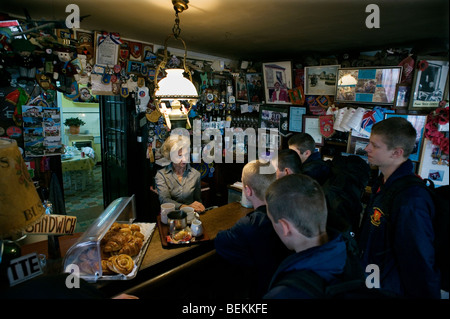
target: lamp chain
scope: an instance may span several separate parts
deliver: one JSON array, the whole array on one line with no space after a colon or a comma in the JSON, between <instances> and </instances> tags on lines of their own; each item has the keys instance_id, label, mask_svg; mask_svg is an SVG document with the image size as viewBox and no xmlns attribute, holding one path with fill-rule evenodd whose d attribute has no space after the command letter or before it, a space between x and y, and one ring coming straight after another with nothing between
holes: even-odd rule
<instances>
[{"instance_id":1,"label":"lamp chain","mask_svg":"<svg viewBox=\"0 0 450 319\"><path fill-rule=\"evenodd\" d=\"M176 18L175 19L175 23L172 29L172 31L174 35L175 39L179 39L178 38L181 32L180 23L180 21L177 10L175 13Z\"/></svg>"}]
</instances>

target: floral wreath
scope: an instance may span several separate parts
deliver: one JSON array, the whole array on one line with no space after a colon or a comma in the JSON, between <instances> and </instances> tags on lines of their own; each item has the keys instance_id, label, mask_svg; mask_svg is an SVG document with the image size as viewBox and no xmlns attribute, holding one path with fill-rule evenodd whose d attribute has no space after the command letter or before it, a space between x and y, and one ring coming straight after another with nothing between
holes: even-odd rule
<instances>
[{"instance_id":1,"label":"floral wreath","mask_svg":"<svg viewBox=\"0 0 450 319\"><path fill-rule=\"evenodd\" d=\"M444 125L449 123L449 110L448 101L440 101L440 106L430 113L427 117L427 121L425 127L425 132L424 136L431 141L433 145L439 146L440 149L443 154L449 154L449 138L441 131L439 131L439 125Z\"/></svg>"}]
</instances>

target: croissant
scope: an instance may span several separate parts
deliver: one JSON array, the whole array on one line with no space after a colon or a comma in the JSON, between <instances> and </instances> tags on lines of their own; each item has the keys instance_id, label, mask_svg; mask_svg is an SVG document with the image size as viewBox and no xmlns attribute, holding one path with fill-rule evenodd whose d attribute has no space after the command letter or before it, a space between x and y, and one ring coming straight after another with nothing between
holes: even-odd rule
<instances>
[{"instance_id":1,"label":"croissant","mask_svg":"<svg viewBox=\"0 0 450 319\"><path fill-rule=\"evenodd\" d=\"M128 255L124 254L119 254L121 255L116 255L109 258L106 264L109 269L116 273L127 275L133 270L134 266L134 262L132 258Z\"/></svg>"},{"instance_id":2,"label":"croissant","mask_svg":"<svg viewBox=\"0 0 450 319\"><path fill-rule=\"evenodd\" d=\"M143 245L143 243L142 239L138 238L136 238L127 243L120 249L119 254L126 254L132 257L138 255Z\"/></svg>"},{"instance_id":3,"label":"croissant","mask_svg":"<svg viewBox=\"0 0 450 319\"><path fill-rule=\"evenodd\" d=\"M130 225L130 227L131 231L136 232L140 232L140 226L135 224L134 224Z\"/></svg>"},{"instance_id":4,"label":"croissant","mask_svg":"<svg viewBox=\"0 0 450 319\"><path fill-rule=\"evenodd\" d=\"M103 250L105 251L103 252L112 252L120 250L126 242L127 241L126 237L119 233L115 235L110 237L108 241L106 242Z\"/></svg>"},{"instance_id":5,"label":"croissant","mask_svg":"<svg viewBox=\"0 0 450 319\"><path fill-rule=\"evenodd\" d=\"M120 224L116 222L114 222L110 229L110 231L119 231L121 228L121 224Z\"/></svg>"},{"instance_id":6,"label":"croissant","mask_svg":"<svg viewBox=\"0 0 450 319\"><path fill-rule=\"evenodd\" d=\"M137 231L133 233L133 236L137 238L144 239L145 236L139 231Z\"/></svg>"}]
</instances>

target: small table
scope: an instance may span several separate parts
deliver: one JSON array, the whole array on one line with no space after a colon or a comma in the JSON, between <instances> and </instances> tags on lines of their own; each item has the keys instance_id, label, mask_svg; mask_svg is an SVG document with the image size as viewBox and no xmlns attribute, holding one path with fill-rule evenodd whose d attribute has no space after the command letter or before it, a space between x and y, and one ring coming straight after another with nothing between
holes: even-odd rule
<instances>
[{"instance_id":1,"label":"small table","mask_svg":"<svg viewBox=\"0 0 450 319\"><path fill-rule=\"evenodd\" d=\"M70 188L74 183L75 191L79 186L77 182L79 177L81 178L81 190L85 189L88 176L93 180L93 172L92 170L95 164L93 159L87 156L83 157L80 155L75 155L74 157L67 159L62 159L62 171L65 179L67 178L69 182Z\"/></svg>"}]
</instances>

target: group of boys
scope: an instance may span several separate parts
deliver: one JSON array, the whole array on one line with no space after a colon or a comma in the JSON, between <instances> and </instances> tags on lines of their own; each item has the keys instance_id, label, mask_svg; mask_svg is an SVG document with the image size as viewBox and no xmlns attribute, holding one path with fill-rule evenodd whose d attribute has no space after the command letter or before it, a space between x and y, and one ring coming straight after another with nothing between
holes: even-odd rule
<instances>
[{"instance_id":1,"label":"group of boys","mask_svg":"<svg viewBox=\"0 0 450 319\"><path fill-rule=\"evenodd\" d=\"M253 268L259 285L255 296L271 299L286 298L313 298L302 285L287 285L283 279L288 274L310 271L319 276L328 286L340 281L349 259L349 244L343 233L327 227L327 209L326 198L321 186L329 175L329 166L315 149L314 140L308 134L300 133L288 139L289 149L280 151L275 174L261 174L263 168L270 164L256 160L245 165L242 173L243 193L252 204L255 210L242 218L230 229L219 232L215 240L215 247L218 254L229 262ZM434 235L433 224L435 209L431 196L423 187L411 185L400 191L396 197L389 216L385 216L379 205L386 191L394 181L408 175L414 175L412 162L408 158L415 146L416 130L405 118L393 117L377 123L373 126L369 143L366 148L369 163L378 167L380 174L372 186L372 193L361 220L359 229L355 230L358 249L358 260L363 270L369 265L375 265L379 270L380 288L401 298L430 298L439 299L441 295L439 271L435 263Z\"/></svg>"}]
</instances>

